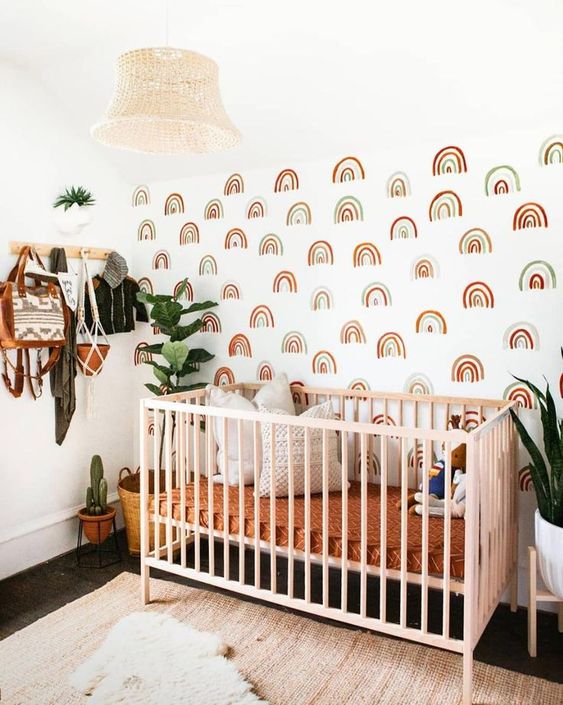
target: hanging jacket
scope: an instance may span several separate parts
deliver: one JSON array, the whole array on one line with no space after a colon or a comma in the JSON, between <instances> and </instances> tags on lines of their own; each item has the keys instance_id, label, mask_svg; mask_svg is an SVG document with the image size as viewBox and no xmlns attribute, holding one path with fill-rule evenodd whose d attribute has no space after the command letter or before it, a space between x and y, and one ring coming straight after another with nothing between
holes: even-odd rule
<instances>
[{"instance_id":1,"label":"hanging jacket","mask_svg":"<svg viewBox=\"0 0 563 705\"><path fill-rule=\"evenodd\" d=\"M126 277L117 287L112 288L105 279L98 275L93 278L96 301L99 310L100 320L106 334L129 332L135 329L135 320L141 322L148 322L148 315L145 305L137 300L136 295L140 290L138 283L130 277ZM86 324L89 328L92 323L88 292L86 290Z\"/></svg>"}]
</instances>

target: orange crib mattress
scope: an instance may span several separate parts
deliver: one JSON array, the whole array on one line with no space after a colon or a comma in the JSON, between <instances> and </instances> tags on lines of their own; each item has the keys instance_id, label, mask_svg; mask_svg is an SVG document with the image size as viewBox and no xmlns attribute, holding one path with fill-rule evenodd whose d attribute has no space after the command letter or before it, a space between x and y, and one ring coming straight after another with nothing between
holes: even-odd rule
<instances>
[{"instance_id":1,"label":"orange crib mattress","mask_svg":"<svg viewBox=\"0 0 563 705\"><path fill-rule=\"evenodd\" d=\"M401 570L401 512L395 507L401 493L398 487L388 487L387 504L387 569ZM380 566L380 511L381 501L379 485L369 484L367 503L367 561L369 565ZM348 492L348 560L361 561L361 495L359 482L352 482ZM328 527L330 556L342 558L342 496L340 492L329 493ZM407 523L407 570L414 573L422 573L422 517L408 514ZM428 530L429 544L429 574L442 574L444 566L444 523L442 518L430 517ZM462 579L464 571L464 519L451 519L451 531L450 576ZM200 481L200 494L199 517L194 516L194 487L191 483L186 489L185 522L209 528L207 479L202 477ZM322 554L322 495L311 495L311 553ZM276 516L276 544L281 547L288 547L288 498L275 498ZM294 498L294 547L299 550L305 550L304 496ZM255 537L254 504L254 486L245 486L244 491L244 534L251 539ZM229 491L229 533L239 535L239 486L230 486ZM223 510L223 484L215 484L213 490L213 527L223 532L225 521ZM270 497L260 498L259 536L266 541L270 541ZM173 489L172 513L175 520L181 520L180 489ZM161 494L160 515L167 516L166 500ZM154 500L150 508L154 512Z\"/></svg>"}]
</instances>

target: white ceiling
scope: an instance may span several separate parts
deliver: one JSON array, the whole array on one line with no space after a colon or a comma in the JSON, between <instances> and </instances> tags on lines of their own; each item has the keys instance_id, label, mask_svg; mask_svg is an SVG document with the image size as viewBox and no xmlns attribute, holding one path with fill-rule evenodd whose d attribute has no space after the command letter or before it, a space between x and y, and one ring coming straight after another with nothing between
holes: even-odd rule
<instances>
[{"instance_id":1,"label":"white ceiling","mask_svg":"<svg viewBox=\"0 0 563 705\"><path fill-rule=\"evenodd\" d=\"M197 2L169 0L169 43L203 52L219 62L223 100L231 117L243 134L243 144L231 152L208 156L152 157L98 147L129 181L136 182L313 159L356 149L376 149L399 143L422 141L444 142L467 136L539 127L560 131L563 124L563 0L346 0L201 0ZM87 136L90 125L100 117L110 97L115 56L128 49L165 43L165 0L0 0L0 59L14 62L32 72L61 103L73 128Z\"/></svg>"}]
</instances>

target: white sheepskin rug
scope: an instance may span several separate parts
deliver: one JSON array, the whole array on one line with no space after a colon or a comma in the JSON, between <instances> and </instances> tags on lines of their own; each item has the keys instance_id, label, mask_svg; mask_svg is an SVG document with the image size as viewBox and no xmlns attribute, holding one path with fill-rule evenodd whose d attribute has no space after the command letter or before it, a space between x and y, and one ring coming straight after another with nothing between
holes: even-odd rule
<instances>
[{"instance_id":1,"label":"white sheepskin rug","mask_svg":"<svg viewBox=\"0 0 563 705\"><path fill-rule=\"evenodd\" d=\"M198 631L165 614L136 612L122 619L111 629L101 647L69 677L73 687L89 697L90 705L268 705L251 692L252 686L242 678L233 664L225 658L228 648L217 635Z\"/></svg>"}]
</instances>

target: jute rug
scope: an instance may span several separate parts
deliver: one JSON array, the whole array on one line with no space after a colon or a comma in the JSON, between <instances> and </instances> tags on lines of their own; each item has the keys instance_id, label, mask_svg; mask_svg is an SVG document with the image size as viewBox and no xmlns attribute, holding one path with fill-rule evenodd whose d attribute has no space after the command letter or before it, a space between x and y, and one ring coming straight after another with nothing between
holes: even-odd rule
<instances>
[{"instance_id":1,"label":"jute rug","mask_svg":"<svg viewBox=\"0 0 563 705\"><path fill-rule=\"evenodd\" d=\"M456 655L403 641L322 624L303 617L248 603L233 597L185 587L169 582L152 580L153 603L145 609L170 614L196 628L216 633L231 647L231 657L242 676L254 684L257 694L274 705L403 705L410 702L419 705L456 705L460 701L462 677L461 658ZM68 675L100 646L107 632L120 618L139 609L139 577L124 572L107 585L45 617L0 643L0 678L2 705L86 704L89 698L75 694L68 682ZM476 662L474 702L480 705L562 705L563 686Z\"/></svg>"}]
</instances>

